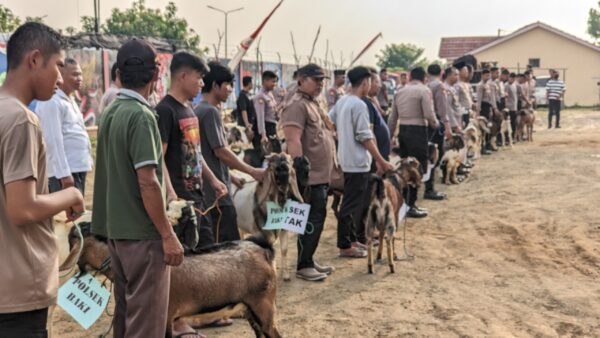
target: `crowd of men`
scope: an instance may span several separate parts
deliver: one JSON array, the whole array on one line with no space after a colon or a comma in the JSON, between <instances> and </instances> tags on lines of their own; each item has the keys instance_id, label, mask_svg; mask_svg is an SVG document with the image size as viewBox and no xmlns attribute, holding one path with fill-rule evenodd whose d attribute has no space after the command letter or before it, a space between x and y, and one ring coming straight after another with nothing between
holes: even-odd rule
<instances>
[{"instance_id":1,"label":"crowd of men","mask_svg":"<svg viewBox=\"0 0 600 338\"><path fill-rule=\"evenodd\" d=\"M217 62L208 63L188 51L174 54L170 65L171 87L168 94L154 105L149 102L158 76L157 54L153 46L144 40L132 39L121 47L111 71L112 85L102 99L97 138L93 201L92 233L108 238L115 295L114 337L164 337L171 266L181 265L185 253L223 241L240 240L231 186L244 187L245 181L229 172L236 169L261 182L267 172L243 162L230 150L224 125L224 104L232 93L235 76L231 69ZM515 74L495 68L483 69L475 100L470 84L474 71L472 66L444 69L434 63L425 70L419 66L401 75L396 93L390 96L387 71L362 66L334 71L331 88L324 89L328 72L314 63L299 68L287 89L277 87L278 75L268 70L262 73L260 92L253 96L253 78L244 76L236 110L237 122L248 130L254 148L260 149L273 138L284 137L288 154L293 158L304 156L310 161L309 222L314 229L298 237L297 277L309 281L323 281L336 269L317 262L314 258L325 223L329 187L336 176L343 181L343 198L337 224L337 245L341 257L366 258L366 241L363 217L368 203L369 177L374 173L381 175L395 168L389 161L392 148L398 145L401 156L412 156L419 160L422 173L427 175L423 198L440 201L448 197L435 189L435 166L430 155L433 148L443 153L445 140L462 131L472 117L489 117L494 110L508 108L514 130L517 111L534 103L530 74ZM0 337L43 337L46 331L47 307L55 303L58 284L58 257L51 218L64 209L72 222L83 213L86 175L92 168L91 147L81 113L70 95L81 87L82 71L76 60L65 57L62 36L41 23L25 23L14 32L7 44L8 74L0 92L0 224L2 228L0 261L12 271L0 276ZM177 198L193 202L198 214L197 236L177 235L167 218L166 205ZM565 90L555 71L548 90L552 113L559 128L560 101ZM419 193L412 186L403 192L409 207L407 217L425 218L429 211L416 205ZM172 332L187 338L201 336L183 321L176 321ZM33 114L27 107L33 99L41 101ZM488 139L483 154L490 154L492 140ZM195 107L191 102L201 91L202 99ZM229 319L221 319L216 325L231 324Z\"/></svg>"}]
</instances>

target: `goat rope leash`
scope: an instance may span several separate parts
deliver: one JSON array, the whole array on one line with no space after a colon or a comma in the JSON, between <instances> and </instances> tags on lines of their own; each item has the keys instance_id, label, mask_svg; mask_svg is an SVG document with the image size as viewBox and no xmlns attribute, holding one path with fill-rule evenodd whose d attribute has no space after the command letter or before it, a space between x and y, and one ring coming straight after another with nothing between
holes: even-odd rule
<instances>
[{"instance_id":1,"label":"goat rope leash","mask_svg":"<svg viewBox=\"0 0 600 338\"><path fill-rule=\"evenodd\" d=\"M73 226L77 228L80 241L80 247L78 250L76 262L78 262L82 252L84 244L84 239L81 230L78 225L73 220L72 222ZM59 278L62 278L67 276L71 274L77 264L73 264L71 268L70 267L66 273L61 275L59 273Z\"/></svg>"},{"instance_id":2,"label":"goat rope leash","mask_svg":"<svg viewBox=\"0 0 600 338\"><path fill-rule=\"evenodd\" d=\"M220 208L219 201L227 195L225 194L216 199L214 203L208 208L203 211L195 207L193 209L201 215L206 217L210 212L212 210L216 208L219 214L216 226L215 243L218 244L220 240L220 225L222 217L222 212ZM197 221L200 222L200 220Z\"/></svg>"}]
</instances>

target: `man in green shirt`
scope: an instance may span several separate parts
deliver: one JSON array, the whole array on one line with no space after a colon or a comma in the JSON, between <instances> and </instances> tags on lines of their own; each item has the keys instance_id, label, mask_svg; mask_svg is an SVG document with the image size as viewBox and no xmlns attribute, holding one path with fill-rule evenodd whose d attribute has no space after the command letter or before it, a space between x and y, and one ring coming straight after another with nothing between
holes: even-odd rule
<instances>
[{"instance_id":1,"label":"man in green shirt","mask_svg":"<svg viewBox=\"0 0 600 338\"><path fill-rule=\"evenodd\" d=\"M123 87L119 92L116 101L104 111L99 124L92 229L93 233L107 237L110 253L115 292L114 337L165 337L170 277L170 266L178 266L183 260L183 249L167 219L162 169L162 145L156 117L147 100L157 78L158 71L155 49L145 40L131 39L120 48L117 55L118 73Z\"/></svg>"}]
</instances>

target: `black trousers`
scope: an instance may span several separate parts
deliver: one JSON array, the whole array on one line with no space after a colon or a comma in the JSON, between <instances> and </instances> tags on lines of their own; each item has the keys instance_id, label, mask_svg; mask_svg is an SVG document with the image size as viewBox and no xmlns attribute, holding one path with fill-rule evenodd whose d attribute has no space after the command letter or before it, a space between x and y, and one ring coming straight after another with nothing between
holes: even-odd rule
<instances>
[{"instance_id":1,"label":"black trousers","mask_svg":"<svg viewBox=\"0 0 600 338\"><path fill-rule=\"evenodd\" d=\"M0 314L0 337L37 338L44 338L48 337L47 327L48 308L44 308L42 309L24 312L10 313L4 313Z\"/></svg>"},{"instance_id":2,"label":"black trousers","mask_svg":"<svg viewBox=\"0 0 600 338\"><path fill-rule=\"evenodd\" d=\"M430 135L430 142L436 144L438 149L438 161L433 165L435 165L430 174L429 180L425 182L425 192L435 191L434 185L435 183L435 168L439 167L440 164L445 152L445 126L440 123L440 127L436 129L429 129Z\"/></svg>"},{"instance_id":3,"label":"black trousers","mask_svg":"<svg viewBox=\"0 0 600 338\"><path fill-rule=\"evenodd\" d=\"M74 181L74 185L85 197L85 186L87 173L85 171L80 173L72 173ZM52 193L62 190L62 186L60 180L55 177L49 177L49 192Z\"/></svg>"},{"instance_id":4,"label":"black trousers","mask_svg":"<svg viewBox=\"0 0 600 338\"><path fill-rule=\"evenodd\" d=\"M429 154L428 143L428 130L426 126L408 125L400 125L399 137L400 156L405 157L410 156L414 157L419 161L422 174L426 173ZM410 207L414 206L417 200L417 189L410 187L403 192L406 202Z\"/></svg>"},{"instance_id":5,"label":"black trousers","mask_svg":"<svg viewBox=\"0 0 600 338\"><path fill-rule=\"evenodd\" d=\"M350 248L353 242L359 241L358 232L364 234L364 223L362 217L364 213L365 203L367 195L370 172L363 173L344 173L344 193L342 201L342 205L339 213L338 226L337 246L341 249L346 249Z\"/></svg>"},{"instance_id":6,"label":"black trousers","mask_svg":"<svg viewBox=\"0 0 600 338\"><path fill-rule=\"evenodd\" d=\"M324 226L327 213L328 185L326 184L322 184L318 185L312 185L310 189L310 211L308 221L307 230L304 235L299 235L297 243L298 251L298 257L297 270L314 267L314 262L313 257L317 249Z\"/></svg>"},{"instance_id":7,"label":"black trousers","mask_svg":"<svg viewBox=\"0 0 600 338\"><path fill-rule=\"evenodd\" d=\"M237 213L235 207L232 205L219 206L220 212L215 208L210 211L210 215L212 226L212 231L215 241L219 243L226 241L233 241L241 239L237 223Z\"/></svg>"},{"instance_id":8,"label":"black trousers","mask_svg":"<svg viewBox=\"0 0 600 338\"><path fill-rule=\"evenodd\" d=\"M560 126L560 120L561 102L560 100L556 100L550 99L549 102L548 123L548 127L552 127L552 116L555 115L556 117L556 121L555 126L558 127Z\"/></svg>"},{"instance_id":9,"label":"black trousers","mask_svg":"<svg viewBox=\"0 0 600 338\"><path fill-rule=\"evenodd\" d=\"M265 121L265 131L268 137L272 136L277 135L277 124L272 122L269 122ZM256 124L254 124L254 137L252 141L254 149L261 149L261 136L259 132L258 133L258 128Z\"/></svg>"}]
</instances>

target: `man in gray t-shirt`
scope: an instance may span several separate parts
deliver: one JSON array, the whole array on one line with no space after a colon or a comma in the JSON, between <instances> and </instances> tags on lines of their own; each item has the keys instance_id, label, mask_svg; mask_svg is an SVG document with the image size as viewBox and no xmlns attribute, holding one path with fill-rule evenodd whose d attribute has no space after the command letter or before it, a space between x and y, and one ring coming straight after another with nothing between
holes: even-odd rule
<instances>
[{"instance_id":1,"label":"man in gray t-shirt","mask_svg":"<svg viewBox=\"0 0 600 338\"><path fill-rule=\"evenodd\" d=\"M336 103L329 115L336 127L338 143L337 155L344 174L344 194L338 220L338 234L337 245L340 250L340 256L345 257L357 258L366 257L365 246L366 240L363 216L369 202L366 197L370 195L368 192L370 172L372 159L376 161L378 172L383 173L393 170L393 166L383 158L379 152L369 125L369 112L366 105L360 98L366 97L370 89L372 72L367 67L357 66L347 73L352 86L348 94Z\"/></svg>"},{"instance_id":2,"label":"man in gray t-shirt","mask_svg":"<svg viewBox=\"0 0 600 338\"><path fill-rule=\"evenodd\" d=\"M248 174L258 181L262 181L266 170L252 167L240 160L228 147L223 122L221 106L228 98L232 91L234 76L230 69L217 62L211 62L209 64L210 72L204 76L205 85L202 89L202 100L194 111L199 120L200 130L201 150L206 163L218 179L227 185L230 192L232 183L239 187L243 186L244 182L230 175L229 168L238 170ZM237 226L237 214L230 194L218 199L219 211L215 208L210 211L210 216L213 226L213 231L217 243L223 241L239 240L240 236ZM209 184L203 185L204 201L207 209L215 204L216 196L215 192Z\"/></svg>"}]
</instances>

